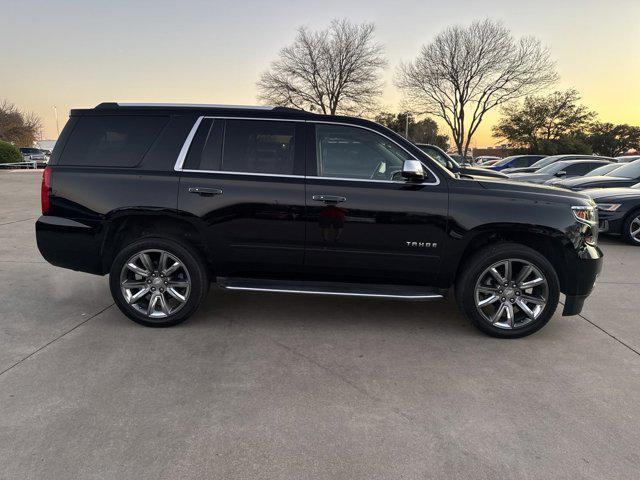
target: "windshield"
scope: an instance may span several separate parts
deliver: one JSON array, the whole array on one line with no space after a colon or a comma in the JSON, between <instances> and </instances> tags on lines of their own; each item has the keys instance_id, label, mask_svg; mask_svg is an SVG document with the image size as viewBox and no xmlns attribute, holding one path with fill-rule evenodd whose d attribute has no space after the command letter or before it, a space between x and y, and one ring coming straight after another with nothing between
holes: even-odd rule
<instances>
[{"instance_id":1,"label":"windshield","mask_svg":"<svg viewBox=\"0 0 640 480\"><path fill-rule=\"evenodd\" d=\"M536 171L536 173L547 174L553 174L561 170L567 166L567 162L559 161L546 166Z\"/></svg>"},{"instance_id":2,"label":"windshield","mask_svg":"<svg viewBox=\"0 0 640 480\"><path fill-rule=\"evenodd\" d=\"M558 161L558 159L562 157L562 156L557 155L555 156L550 156L542 159L538 161L531 165L531 169L532 168L538 169L546 166Z\"/></svg>"},{"instance_id":3,"label":"windshield","mask_svg":"<svg viewBox=\"0 0 640 480\"><path fill-rule=\"evenodd\" d=\"M620 167L622 165L618 164L612 164L614 163L610 164L607 164L597 168L586 174L583 176L599 176L604 175Z\"/></svg>"},{"instance_id":4,"label":"windshield","mask_svg":"<svg viewBox=\"0 0 640 480\"><path fill-rule=\"evenodd\" d=\"M629 178L635 178L640 176L640 159L632 162L624 164L617 169L613 171L608 173L607 176L611 176Z\"/></svg>"},{"instance_id":5,"label":"windshield","mask_svg":"<svg viewBox=\"0 0 640 480\"><path fill-rule=\"evenodd\" d=\"M428 145L418 145L418 148L428 155L430 157L435 160L441 165L446 168L451 169L453 163L453 166L460 166L454 160L436 148L432 147Z\"/></svg>"}]
</instances>

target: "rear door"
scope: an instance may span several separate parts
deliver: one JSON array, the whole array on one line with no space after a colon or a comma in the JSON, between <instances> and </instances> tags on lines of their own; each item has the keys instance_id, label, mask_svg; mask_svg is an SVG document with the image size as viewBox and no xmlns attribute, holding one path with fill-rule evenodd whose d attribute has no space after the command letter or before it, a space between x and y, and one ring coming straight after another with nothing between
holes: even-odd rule
<instances>
[{"instance_id":1,"label":"rear door","mask_svg":"<svg viewBox=\"0 0 640 480\"><path fill-rule=\"evenodd\" d=\"M305 208L304 161L304 122L263 119L223 118L204 117L200 119L183 163L179 189L178 207L182 214L187 215L203 230L213 255L217 275L227 276L276 278L282 276L289 278L302 275L305 233L303 217Z\"/></svg>"},{"instance_id":2,"label":"rear door","mask_svg":"<svg viewBox=\"0 0 640 480\"><path fill-rule=\"evenodd\" d=\"M307 135L307 181L306 204L307 208L305 272L310 279L344 282L431 285L437 275L445 241L448 204L447 184L429 171L423 183L413 183L402 180L400 173L404 159L414 158L407 151L384 135L360 126L309 121Z\"/></svg>"}]
</instances>

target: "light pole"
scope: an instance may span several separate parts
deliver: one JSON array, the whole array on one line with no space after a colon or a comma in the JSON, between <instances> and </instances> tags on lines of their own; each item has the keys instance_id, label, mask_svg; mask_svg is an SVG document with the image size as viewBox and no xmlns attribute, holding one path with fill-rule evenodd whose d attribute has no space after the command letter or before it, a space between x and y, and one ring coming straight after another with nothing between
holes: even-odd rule
<instances>
[{"instance_id":1,"label":"light pole","mask_svg":"<svg viewBox=\"0 0 640 480\"><path fill-rule=\"evenodd\" d=\"M56 125L57 137L59 137L59 128L58 117L57 108L55 105L53 106L55 117Z\"/></svg>"},{"instance_id":2,"label":"light pole","mask_svg":"<svg viewBox=\"0 0 640 480\"><path fill-rule=\"evenodd\" d=\"M406 112L405 115L405 137L408 141L409 139L408 135L409 129L409 112Z\"/></svg>"}]
</instances>

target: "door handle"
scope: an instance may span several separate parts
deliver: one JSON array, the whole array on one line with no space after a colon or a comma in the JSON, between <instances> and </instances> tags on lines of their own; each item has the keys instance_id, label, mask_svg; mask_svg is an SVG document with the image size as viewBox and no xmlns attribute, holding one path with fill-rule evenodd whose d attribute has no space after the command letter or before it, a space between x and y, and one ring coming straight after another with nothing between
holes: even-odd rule
<instances>
[{"instance_id":1,"label":"door handle","mask_svg":"<svg viewBox=\"0 0 640 480\"><path fill-rule=\"evenodd\" d=\"M207 196L222 195L224 190L217 188L195 187L191 187L187 189L189 193L197 194L201 196Z\"/></svg>"},{"instance_id":2,"label":"door handle","mask_svg":"<svg viewBox=\"0 0 640 480\"><path fill-rule=\"evenodd\" d=\"M341 203L347 201L346 197L341 196L327 195L322 194L320 195L313 195L312 198L315 201L323 202L328 203Z\"/></svg>"}]
</instances>

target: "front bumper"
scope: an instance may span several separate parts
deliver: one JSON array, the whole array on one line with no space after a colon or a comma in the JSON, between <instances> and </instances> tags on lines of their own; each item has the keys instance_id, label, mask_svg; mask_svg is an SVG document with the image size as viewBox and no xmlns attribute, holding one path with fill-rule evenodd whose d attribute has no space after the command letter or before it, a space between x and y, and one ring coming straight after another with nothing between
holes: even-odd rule
<instances>
[{"instance_id":1,"label":"front bumper","mask_svg":"<svg viewBox=\"0 0 640 480\"><path fill-rule=\"evenodd\" d=\"M567 260L566 270L567 274L563 291L566 295L566 299L563 311L563 316L578 315L581 311L585 300L591 292L596 280L602 269L603 259L603 254L599 247L587 246L582 250L576 253L574 257Z\"/></svg>"},{"instance_id":2,"label":"front bumper","mask_svg":"<svg viewBox=\"0 0 640 480\"><path fill-rule=\"evenodd\" d=\"M623 225L624 221L624 218L627 212L625 211L605 212L607 211L598 210L599 220L599 232L604 233L621 234Z\"/></svg>"}]
</instances>

